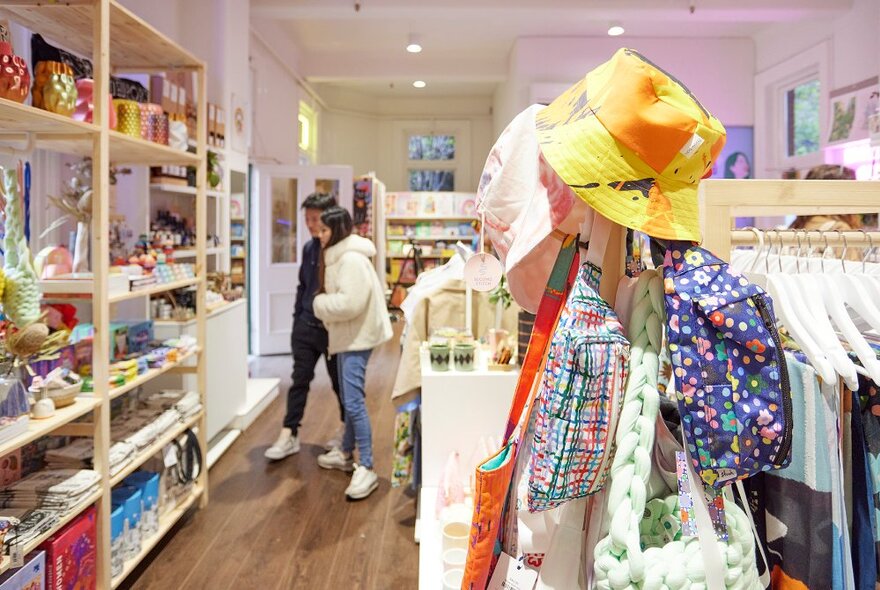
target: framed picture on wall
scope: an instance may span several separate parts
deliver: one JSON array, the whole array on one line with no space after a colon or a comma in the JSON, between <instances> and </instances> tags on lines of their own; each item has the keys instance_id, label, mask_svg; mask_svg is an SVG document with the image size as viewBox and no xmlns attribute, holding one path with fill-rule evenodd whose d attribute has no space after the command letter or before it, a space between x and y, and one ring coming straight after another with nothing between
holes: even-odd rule
<instances>
[{"instance_id":1,"label":"framed picture on wall","mask_svg":"<svg viewBox=\"0 0 880 590\"><path fill-rule=\"evenodd\" d=\"M880 96L880 78L873 78L833 91L829 95L829 114L830 115L828 145L853 141L869 138L869 118L876 113Z\"/></svg>"}]
</instances>

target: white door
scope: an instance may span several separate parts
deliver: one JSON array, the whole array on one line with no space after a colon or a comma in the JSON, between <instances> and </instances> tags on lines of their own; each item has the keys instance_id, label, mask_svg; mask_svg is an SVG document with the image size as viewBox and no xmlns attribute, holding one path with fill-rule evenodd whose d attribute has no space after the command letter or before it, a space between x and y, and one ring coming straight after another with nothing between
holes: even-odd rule
<instances>
[{"instance_id":1,"label":"white door","mask_svg":"<svg viewBox=\"0 0 880 590\"><path fill-rule=\"evenodd\" d=\"M301 205L307 196L315 192L328 192L336 195L340 205L351 210L353 189L353 170L347 166L255 166L251 178L255 209L251 226L253 240L251 250L254 256L251 268L253 288L251 292L253 353L259 355L284 354L290 353L290 335L302 248L311 237L307 230Z\"/></svg>"}]
</instances>

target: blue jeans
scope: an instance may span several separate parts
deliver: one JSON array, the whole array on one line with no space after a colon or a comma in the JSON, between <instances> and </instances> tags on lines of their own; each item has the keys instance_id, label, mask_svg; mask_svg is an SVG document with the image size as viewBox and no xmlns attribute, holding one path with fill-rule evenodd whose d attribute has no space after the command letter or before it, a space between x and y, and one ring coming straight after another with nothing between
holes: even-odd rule
<instances>
[{"instance_id":1,"label":"blue jeans","mask_svg":"<svg viewBox=\"0 0 880 590\"><path fill-rule=\"evenodd\" d=\"M347 454L353 453L356 444L359 454L359 464L371 469L373 468L371 425L366 405L364 392L366 367L372 350L343 352L338 354L337 359L342 400L345 412L345 429L342 442L342 450Z\"/></svg>"}]
</instances>

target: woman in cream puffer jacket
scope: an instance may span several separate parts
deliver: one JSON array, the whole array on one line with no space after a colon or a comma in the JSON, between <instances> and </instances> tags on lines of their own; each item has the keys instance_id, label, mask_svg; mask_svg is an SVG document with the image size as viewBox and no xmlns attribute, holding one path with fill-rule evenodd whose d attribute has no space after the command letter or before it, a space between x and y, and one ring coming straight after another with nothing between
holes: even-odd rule
<instances>
[{"instance_id":1,"label":"woman in cream puffer jacket","mask_svg":"<svg viewBox=\"0 0 880 590\"><path fill-rule=\"evenodd\" d=\"M321 468L355 472L345 494L350 499L364 499L378 487L378 478L373 469L371 427L364 397L364 389L366 368L372 349L389 340L393 334L384 297L384 290L370 260L377 253L373 243L352 233L352 220L348 210L333 206L322 214L319 235L323 250L320 282L321 288L313 303L314 315L323 322L328 332L328 352L337 357L341 395L345 412L345 429L341 449L333 449L317 458ZM354 463L352 456L356 445L359 453L359 465Z\"/></svg>"}]
</instances>

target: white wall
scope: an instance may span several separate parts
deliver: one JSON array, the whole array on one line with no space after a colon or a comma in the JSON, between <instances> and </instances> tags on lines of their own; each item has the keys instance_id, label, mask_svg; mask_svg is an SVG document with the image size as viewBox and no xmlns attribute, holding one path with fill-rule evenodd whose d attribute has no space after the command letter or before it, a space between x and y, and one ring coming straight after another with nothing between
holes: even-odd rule
<instances>
[{"instance_id":1,"label":"white wall","mask_svg":"<svg viewBox=\"0 0 880 590\"><path fill-rule=\"evenodd\" d=\"M607 60L624 44L639 51L685 83L708 109L727 125L752 125L754 120L753 82L755 71L755 51L753 39L747 38L714 39L640 38L621 41L606 37L578 38L558 38L535 37L518 39L510 55L508 82L495 94L495 135L499 134L511 119L529 105L532 84L551 83L572 84L592 69Z\"/></svg>"},{"instance_id":2,"label":"white wall","mask_svg":"<svg viewBox=\"0 0 880 590\"><path fill-rule=\"evenodd\" d=\"M880 26L880 3L876 0L853 0L853 7L849 12L830 21L826 20L810 21L769 27L754 36L756 51L756 71L760 73L828 40L831 44L831 75L832 87L829 91L868 79L880 73L880 42L877 31Z\"/></svg>"},{"instance_id":3,"label":"white wall","mask_svg":"<svg viewBox=\"0 0 880 590\"><path fill-rule=\"evenodd\" d=\"M407 182L403 144L404 131L407 127L430 130L460 129L466 144L460 144L460 153L466 160L464 167L465 178L457 178L458 190L475 191L488 152L494 140L492 133L492 97L437 98L431 99L409 98L378 98L350 88L323 85L318 88L323 104L319 116L319 160L321 164L344 164L352 166L356 174L374 171L390 190L406 190Z\"/></svg>"}]
</instances>

